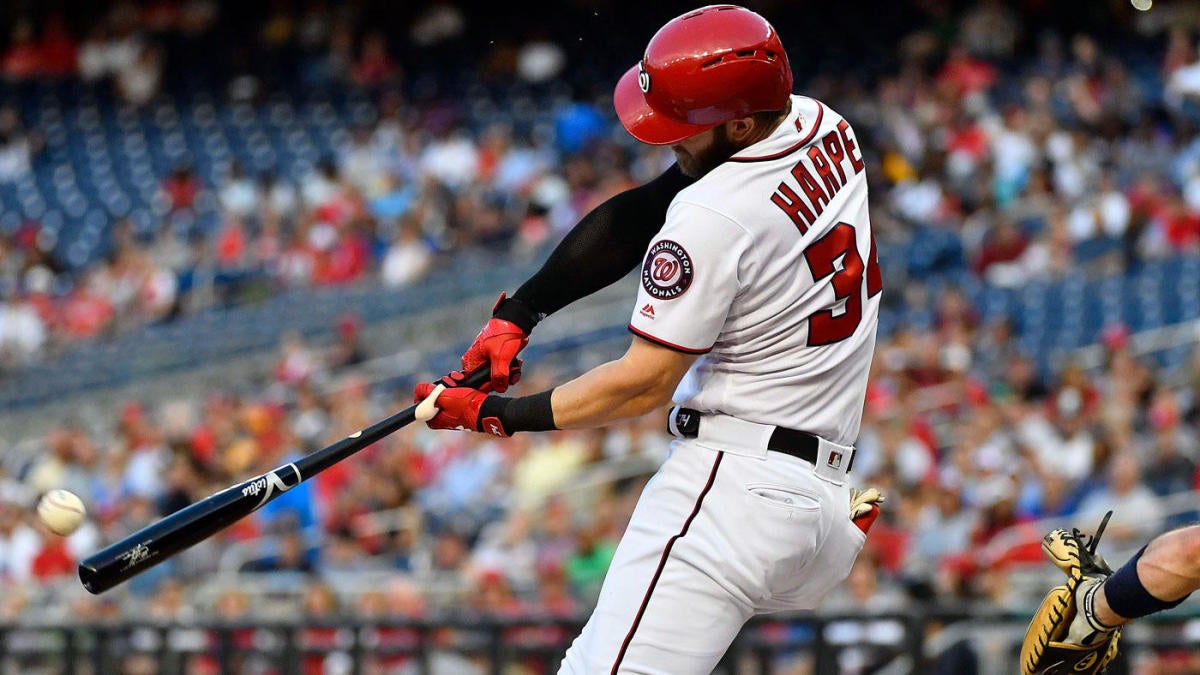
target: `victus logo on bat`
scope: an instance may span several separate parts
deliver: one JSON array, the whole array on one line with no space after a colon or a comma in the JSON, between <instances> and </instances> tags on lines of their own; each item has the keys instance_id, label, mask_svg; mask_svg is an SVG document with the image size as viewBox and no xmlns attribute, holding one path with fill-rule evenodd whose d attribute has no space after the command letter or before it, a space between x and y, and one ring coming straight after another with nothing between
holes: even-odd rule
<instances>
[{"instance_id":1,"label":"victus logo on bat","mask_svg":"<svg viewBox=\"0 0 1200 675\"><path fill-rule=\"evenodd\" d=\"M262 496L255 508L261 507L275 495L287 491L301 482L301 476L297 467L293 464L289 464L274 470L244 484L241 490L243 496L262 495ZM289 484L286 479L289 477L295 480Z\"/></svg>"},{"instance_id":2,"label":"victus logo on bat","mask_svg":"<svg viewBox=\"0 0 1200 675\"><path fill-rule=\"evenodd\" d=\"M684 248L676 242L669 240L660 240L650 248L642 268L642 284L647 293L658 300L668 300L682 295L692 283L694 273L692 260Z\"/></svg>"}]
</instances>

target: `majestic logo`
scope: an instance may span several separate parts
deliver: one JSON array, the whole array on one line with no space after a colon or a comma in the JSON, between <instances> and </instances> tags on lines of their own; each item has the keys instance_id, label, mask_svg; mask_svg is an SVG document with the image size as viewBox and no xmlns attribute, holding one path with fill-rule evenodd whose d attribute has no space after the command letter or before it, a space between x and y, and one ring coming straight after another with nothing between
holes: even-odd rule
<instances>
[{"instance_id":1,"label":"majestic logo","mask_svg":"<svg viewBox=\"0 0 1200 675\"><path fill-rule=\"evenodd\" d=\"M645 317L651 319L655 319L655 310L652 304L647 303L640 309L640 314Z\"/></svg>"},{"instance_id":2,"label":"majestic logo","mask_svg":"<svg viewBox=\"0 0 1200 675\"><path fill-rule=\"evenodd\" d=\"M639 61L638 68L638 83L640 88L643 93L649 93L651 85L649 73L645 70L644 61Z\"/></svg>"},{"instance_id":3,"label":"majestic logo","mask_svg":"<svg viewBox=\"0 0 1200 675\"><path fill-rule=\"evenodd\" d=\"M675 298L683 294L692 283L694 270L690 256L682 246L672 240L660 240L652 246L643 265L642 274L642 285L649 294L656 299L667 300Z\"/></svg>"}]
</instances>

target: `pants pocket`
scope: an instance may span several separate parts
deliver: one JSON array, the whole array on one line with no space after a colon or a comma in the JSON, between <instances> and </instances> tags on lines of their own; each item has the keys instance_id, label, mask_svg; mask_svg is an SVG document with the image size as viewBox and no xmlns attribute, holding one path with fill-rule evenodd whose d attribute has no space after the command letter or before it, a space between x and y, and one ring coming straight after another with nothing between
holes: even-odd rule
<instances>
[{"instance_id":1,"label":"pants pocket","mask_svg":"<svg viewBox=\"0 0 1200 675\"><path fill-rule=\"evenodd\" d=\"M778 509L808 511L817 511L821 509L820 498L816 493L793 486L784 486L758 483L746 485L746 492L758 502Z\"/></svg>"}]
</instances>

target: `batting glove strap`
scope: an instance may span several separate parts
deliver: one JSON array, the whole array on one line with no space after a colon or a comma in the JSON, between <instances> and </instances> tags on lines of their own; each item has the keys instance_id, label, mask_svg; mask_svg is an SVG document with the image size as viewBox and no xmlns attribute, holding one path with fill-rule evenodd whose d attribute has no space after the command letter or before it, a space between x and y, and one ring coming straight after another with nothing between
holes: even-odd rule
<instances>
[{"instance_id":1,"label":"batting glove strap","mask_svg":"<svg viewBox=\"0 0 1200 675\"><path fill-rule=\"evenodd\" d=\"M551 401L553 389L532 395L514 398L492 395L483 400L479 408L480 431L497 435L508 436L519 431L544 431L556 429ZM495 429L489 427L489 419L495 425Z\"/></svg>"},{"instance_id":2,"label":"batting glove strap","mask_svg":"<svg viewBox=\"0 0 1200 675\"><path fill-rule=\"evenodd\" d=\"M547 315L539 312L526 302L517 298L508 298L505 293L502 293L493 308L493 318L512 323L519 328L528 336L540 321Z\"/></svg>"}]
</instances>

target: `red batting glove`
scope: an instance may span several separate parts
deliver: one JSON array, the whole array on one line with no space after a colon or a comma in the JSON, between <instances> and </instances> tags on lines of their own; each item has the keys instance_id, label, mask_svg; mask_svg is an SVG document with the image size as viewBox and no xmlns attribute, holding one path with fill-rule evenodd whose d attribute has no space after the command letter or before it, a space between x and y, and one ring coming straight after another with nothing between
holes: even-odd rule
<instances>
[{"instance_id":1,"label":"red batting glove","mask_svg":"<svg viewBox=\"0 0 1200 675\"><path fill-rule=\"evenodd\" d=\"M509 437L507 433L497 417L486 417L480 420L480 409L487 396L486 392L466 387L453 386L449 383L462 380L462 373L454 373L441 380L449 386L437 397L436 406L440 412L427 422L429 428L440 429L468 430L488 433L502 437ZM420 403L432 393L436 385L432 383L419 383L415 389L415 402Z\"/></svg>"},{"instance_id":2,"label":"red batting glove","mask_svg":"<svg viewBox=\"0 0 1200 675\"><path fill-rule=\"evenodd\" d=\"M505 392L510 385L518 382L521 375L520 360L514 368L511 365L519 352L528 344L529 335L513 322L492 317L485 325L472 344L462 356L463 372L472 372L485 365L490 365L490 383L481 388L482 391ZM503 293L497 305L505 299Z\"/></svg>"}]
</instances>

